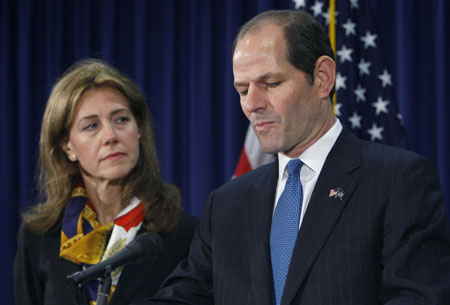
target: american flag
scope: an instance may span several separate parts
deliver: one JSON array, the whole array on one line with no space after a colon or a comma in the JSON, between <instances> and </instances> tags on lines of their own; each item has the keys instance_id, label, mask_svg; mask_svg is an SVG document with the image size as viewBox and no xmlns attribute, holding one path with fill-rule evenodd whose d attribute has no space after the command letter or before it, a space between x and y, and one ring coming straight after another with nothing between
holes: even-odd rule
<instances>
[{"instance_id":1,"label":"american flag","mask_svg":"<svg viewBox=\"0 0 450 305\"><path fill-rule=\"evenodd\" d=\"M334 13L335 27L335 48L337 69L336 82L336 96L335 113L342 123L346 125L360 138L405 148L407 147L407 139L393 89L392 73L386 63L380 38L374 24L369 1L347 0L293 0L296 9L305 10L315 17L324 27L329 32L330 20L330 2L334 2L331 9ZM235 175L242 174L245 161L243 155L250 150L252 155L263 154L258 144L254 147L244 147ZM249 162L250 166L246 164L249 171L265 163ZM246 141L247 146L247 138L256 139L255 133L247 132ZM266 156L265 162L269 162Z\"/></svg>"},{"instance_id":2,"label":"american flag","mask_svg":"<svg viewBox=\"0 0 450 305\"><path fill-rule=\"evenodd\" d=\"M331 189L329 195L329 197L339 198L337 199L342 200L345 194L344 190L342 188L338 187L337 188Z\"/></svg>"}]
</instances>

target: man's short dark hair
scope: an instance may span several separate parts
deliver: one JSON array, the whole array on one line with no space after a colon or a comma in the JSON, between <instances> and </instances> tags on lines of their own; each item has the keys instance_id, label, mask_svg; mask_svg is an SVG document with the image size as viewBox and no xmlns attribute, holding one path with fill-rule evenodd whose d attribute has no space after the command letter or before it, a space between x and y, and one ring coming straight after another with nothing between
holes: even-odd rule
<instances>
[{"instance_id":1,"label":"man's short dark hair","mask_svg":"<svg viewBox=\"0 0 450 305\"><path fill-rule=\"evenodd\" d=\"M328 36L321 25L310 15L304 11L288 10L272 10L261 13L250 20L242 26L232 45L232 53L234 53L237 43L248 33L258 30L264 26L272 24L278 26L283 30L287 45L287 60L295 67L299 70L305 73L310 84L314 83L314 72L315 64L318 58L323 55L328 56L334 60L335 58ZM334 87L330 93L330 97L334 94Z\"/></svg>"}]
</instances>

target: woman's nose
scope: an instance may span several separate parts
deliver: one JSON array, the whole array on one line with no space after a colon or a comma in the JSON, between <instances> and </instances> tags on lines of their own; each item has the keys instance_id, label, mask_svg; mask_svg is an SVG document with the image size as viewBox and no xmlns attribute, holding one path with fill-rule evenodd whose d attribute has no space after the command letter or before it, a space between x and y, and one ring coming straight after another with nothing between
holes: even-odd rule
<instances>
[{"instance_id":1,"label":"woman's nose","mask_svg":"<svg viewBox=\"0 0 450 305\"><path fill-rule=\"evenodd\" d=\"M112 126L110 125L106 125L104 129L104 138L105 144L109 144L116 141L117 140L117 136L116 132Z\"/></svg>"}]
</instances>

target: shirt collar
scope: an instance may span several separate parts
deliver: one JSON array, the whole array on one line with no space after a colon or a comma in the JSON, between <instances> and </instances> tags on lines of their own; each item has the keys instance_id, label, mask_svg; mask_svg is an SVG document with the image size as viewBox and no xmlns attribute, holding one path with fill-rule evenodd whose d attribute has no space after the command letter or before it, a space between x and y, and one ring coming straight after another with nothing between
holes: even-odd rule
<instances>
[{"instance_id":1,"label":"shirt collar","mask_svg":"<svg viewBox=\"0 0 450 305\"><path fill-rule=\"evenodd\" d=\"M298 157L314 174L319 174L324 164L325 160L327 156L331 150L339 135L342 129L342 125L337 118L335 124L320 138L306 150ZM278 153L279 169L279 176L280 178L284 176L287 163L292 159L280 153Z\"/></svg>"}]
</instances>

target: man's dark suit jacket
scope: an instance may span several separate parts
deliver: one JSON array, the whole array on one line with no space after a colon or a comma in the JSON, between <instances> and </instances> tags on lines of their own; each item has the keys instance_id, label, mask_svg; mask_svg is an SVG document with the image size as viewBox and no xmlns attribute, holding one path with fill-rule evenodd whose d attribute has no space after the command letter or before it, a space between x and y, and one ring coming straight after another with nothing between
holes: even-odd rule
<instances>
[{"instance_id":1,"label":"man's dark suit jacket","mask_svg":"<svg viewBox=\"0 0 450 305\"><path fill-rule=\"evenodd\" d=\"M414 153L359 140L344 128L327 158L318 179L297 238L281 304L321 305L418 304L450 304L450 237L442 193L435 170L428 161ZM236 305L272 305L273 301L269 238L278 172L278 165L276 161L235 179L216 190L210 195L199 228L195 234L188 259L182 262L166 281L163 288L152 302L143 302L138 304L164 304L168 303L201 305L205 304ZM330 189L341 187L345 193L342 199L330 197Z\"/></svg>"},{"instance_id":2,"label":"man's dark suit jacket","mask_svg":"<svg viewBox=\"0 0 450 305\"><path fill-rule=\"evenodd\" d=\"M14 266L15 279L14 280L16 305L78 305L75 297L71 292L67 284L66 276L81 270L80 266L59 257L60 240L61 232L59 226L43 235L35 235L28 232L22 227L19 233L19 243ZM194 231L199 221L185 212L176 231L163 236L164 249L159 253L154 261L145 260L136 264L125 266L109 305L119 305L128 304L134 301L153 296L157 291L163 281L179 262L187 256ZM83 289L82 301L86 302L86 296Z\"/></svg>"}]
</instances>

